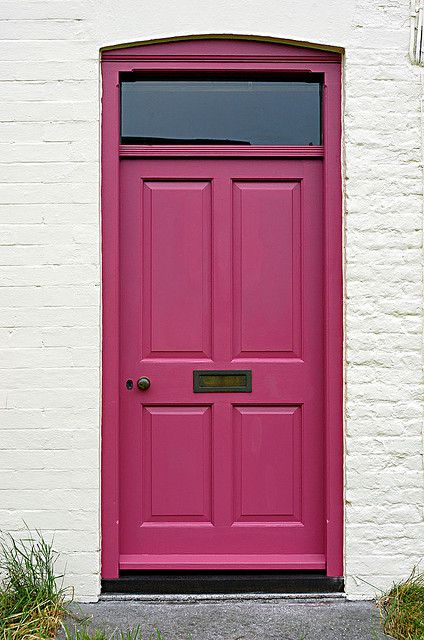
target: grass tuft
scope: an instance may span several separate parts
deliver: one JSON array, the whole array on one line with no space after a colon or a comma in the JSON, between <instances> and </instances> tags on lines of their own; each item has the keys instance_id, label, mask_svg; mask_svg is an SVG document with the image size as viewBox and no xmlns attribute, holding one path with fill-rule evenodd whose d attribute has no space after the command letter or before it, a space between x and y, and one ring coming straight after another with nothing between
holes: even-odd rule
<instances>
[{"instance_id":1,"label":"grass tuft","mask_svg":"<svg viewBox=\"0 0 424 640\"><path fill-rule=\"evenodd\" d=\"M91 632L85 629L77 629L70 631L66 626L64 627L65 633L65 640L108 640L106 635L104 631L100 630L96 630Z\"/></svg>"},{"instance_id":2,"label":"grass tuft","mask_svg":"<svg viewBox=\"0 0 424 640\"><path fill-rule=\"evenodd\" d=\"M114 631L111 635L107 635L103 630L96 630L91 632L84 628L82 629L76 629L71 631L64 625L65 636L65 640L144 640L140 625L134 628L126 631ZM165 640L157 629L154 634L148 636L145 640Z\"/></svg>"},{"instance_id":3,"label":"grass tuft","mask_svg":"<svg viewBox=\"0 0 424 640\"><path fill-rule=\"evenodd\" d=\"M57 557L51 543L48 543L38 531L33 536L28 529L24 539L15 539L11 534L3 534L0 538L0 572L2 579L0 586L0 640L49 640L55 638L65 612L65 591L56 579L54 569Z\"/></svg>"},{"instance_id":4,"label":"grass tuft","mask_svg":"<svg viewBox=\"0 0 424 640\"><path fill-rule=\"evenodd\" d=\"M389 592L380 597L378 601L384 632L397 640L424 640L424 573L419 573L415 568L410 576L404 581L393 585Z\"/></svg>"}]
</instances>

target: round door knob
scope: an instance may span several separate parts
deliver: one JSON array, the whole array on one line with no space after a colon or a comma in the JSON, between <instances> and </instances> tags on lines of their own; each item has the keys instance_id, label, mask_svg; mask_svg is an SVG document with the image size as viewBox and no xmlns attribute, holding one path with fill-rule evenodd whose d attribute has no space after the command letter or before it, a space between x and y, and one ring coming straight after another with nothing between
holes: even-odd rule
<instances>
[{"instance_id":1,"label":"round door knob","mask_svg":"<svg viewBox=\"0 0 424 640\"><path fill-rule=\"evenodd\" d=\"M142 390L146 390L149 389L151 383L149 378L145 377L140 377L137 381L137 385L138 389Z\"/></svg>"}]
</instances>

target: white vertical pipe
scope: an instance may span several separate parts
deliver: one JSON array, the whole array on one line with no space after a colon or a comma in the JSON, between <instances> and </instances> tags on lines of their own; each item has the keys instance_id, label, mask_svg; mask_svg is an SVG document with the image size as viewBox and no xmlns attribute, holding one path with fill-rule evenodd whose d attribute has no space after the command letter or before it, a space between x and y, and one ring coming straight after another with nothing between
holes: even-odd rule
<instances>
[{"instance_id":1,"label":"white vertical pipe","mask_svg":"<svg viewBox=\"0 0 424 640\"><path fill-rule=\"evenodd\" d=\"M410 0L410 39L409 54L411 62L419 65L424 63L424 0Z\"/></svg>"},{"instance_id":2,"label":"white vertical pipe","mask_svg":"<svg viewBox=\"0 0 424 640\"><path fill-rule=\"evenodd\" d=\"M416 29L415 55L415 63L420 64L422 59L421 50L422 52L423 34L423 8L421 1L417 12Z\"/></svg>"},{"instance_id":3,"label":"white vertical pipe","mask_svg":"<svg viewBox=\"0 0 424 640\"><path fill-rule=\"evenodd\" d=\"M410 0L410 35L409 52L409 56L412 63L416 62L415 61L415 42L416 20L416 0Z\"/></svg>"},{"instance_id":4,"label":"white vertical pipe","mask_svg":"<svg viewBox=\"0 0 424 640\"><path fill-rule=\"evenodd\" d=\"M419 50L419 60L420 64L423 64L424 60L424 26L423 22L424 18L424 11L423 2L420 8L421 24L420 49Z\"/></svg>"}]
</instances>

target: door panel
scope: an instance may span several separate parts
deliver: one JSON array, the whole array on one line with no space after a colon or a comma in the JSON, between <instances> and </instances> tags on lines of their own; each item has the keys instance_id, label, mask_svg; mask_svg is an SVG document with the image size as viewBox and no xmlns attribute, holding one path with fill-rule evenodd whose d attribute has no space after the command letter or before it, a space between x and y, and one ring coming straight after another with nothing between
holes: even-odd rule
<instances>
[{"instance_id":1,"label":"door panel","mask_svg":"<svg viewBox=\"0 0 424 640\"><path fill-rule=\"evenodd\" d=\"M143 326L143 357L188 357L196 355L210 357L211 335L211 194L210 183L202 181L197 182L183 181L144 181L143 188L143 246L144 250L143 271ZM188 317L190 328L187 332Z\"/></svg>"},{"instance_id":2,"label":"door panel","mask_svg":"<svg viewBox=\"0 0 424 640\"><path fill-rule=\"evenodd\" d=\"M301 407L256 407L235 407L234 420L234 430L235 434L233 450L234 460L234 486L235 520L241 522L268 522L301 521L301 444L302 438Z\"/></svg>"},{"instance_id":3,"label":"door panel","mask_svg":"<svg viewBox=\"0 0 424 640\"><path fill-rule=\"evenodd\" d=\"M319 158L306 160L254 159L129 159L121 161L121 346L120 523L120 568L324 568L323 345L322 166ZM251 370L252 393L228 392L193 393L193 370ZM147 375L152 382L148 391L127 390L125 381Z\"/></svg>"},{"instance_id":4,"label":"door panel","mask_svg":"<svg viewBox=\"0 0 424 640\"><path fill-rule=\"evenodd\" d=\"M233 287L234 297L234 335L235 357L288 355L300 347L300 187L298 182L279 182L264 182L234 183L233 206L234 225L233 229L234 269Z\"/></svg>"},{"instance_id":5,"label":"door panel","mask_svg":"<svg viewBox=\"0 0 424 640\"><path fill-rule=\"evenodd\" d=\"M210 407L177 407L144 407L140 428L142 433L142 459L140 463L142 471L143 503L142 524L156 522L211 521L211 496L212 492L211 479L211 424Z\"/></svg>"}]
</instances>

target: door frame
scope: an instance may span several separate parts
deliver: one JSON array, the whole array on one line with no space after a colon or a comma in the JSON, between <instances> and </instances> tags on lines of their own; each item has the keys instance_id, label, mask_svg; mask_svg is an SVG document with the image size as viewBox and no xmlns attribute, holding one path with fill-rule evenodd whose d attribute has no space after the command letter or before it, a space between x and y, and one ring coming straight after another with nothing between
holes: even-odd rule
<instances>
[{"instance_id":1,"label":"door frame","mask_svg":"<svg viewBox=\"0 0 424 640\"><path fill-rule=\"evenodd\" d=\"M101 577L111 580L119 578L119 367L119 165L120 157L191 157L323 157L324 229L324 345L325 483L326 575L330 577L343 577L343 523L344 519L343 446L343 329L342 186L341 141L342 130L341 93L341 57L339 53L281 43L275 40L217 36L205 36L194 38L181 38L163 42L151 41L144 44L104 50L101 55L102 86L101 175L102 308L102 395L101 430ZM120 145L120 74L144 71L200 71L216 72L245 72L314 73L323 75L322 146L307 147L295 146L269 146L171 145Z\"/></svg>"}]
</instances>

